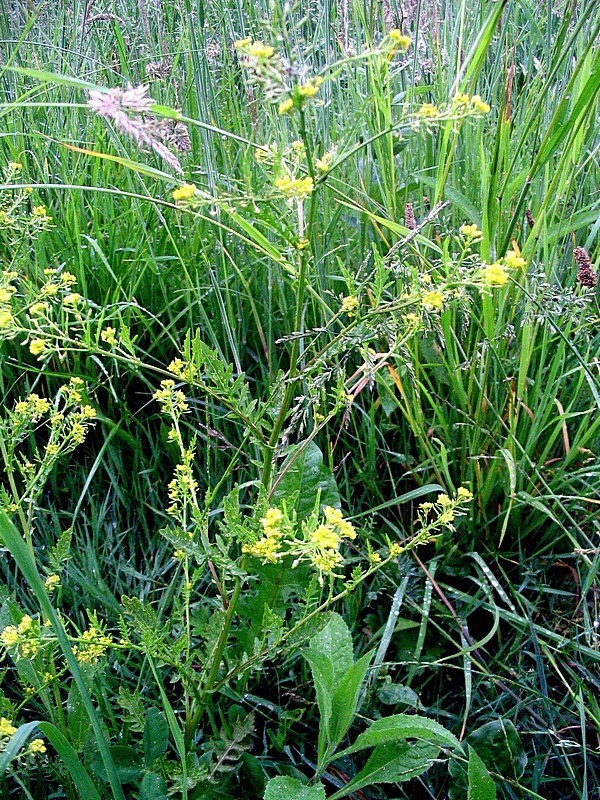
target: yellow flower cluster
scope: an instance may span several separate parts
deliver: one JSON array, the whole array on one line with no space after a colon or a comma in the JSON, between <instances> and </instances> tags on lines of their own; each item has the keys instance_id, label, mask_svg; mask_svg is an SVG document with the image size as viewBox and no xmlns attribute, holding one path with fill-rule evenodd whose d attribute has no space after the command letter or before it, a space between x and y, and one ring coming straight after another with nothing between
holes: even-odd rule
<instances>
[{"instance_id":1,"label":"yellow flower cluster","mask_svg":"<svg viewBox=\"0 0 600 800\"><path fill-rule=\"evenodd\" d=\"M278 108L278 112L280 115L284 115L290 112L294 107L294 102L292 98L288 97L279 104Z\"/></svg>"},{"instance_id":2,"label":"yellow flower cluster","mask_svg":"<svg viewBox=\"0 0 600 800\"><path fill-rule=\"evenodd\" d=\"M175 390L175 382L168 379L161 381L161 388L153 394L153 398L158 401L163 412L177 418L182 414L189 410L185 395L181 390Z\"/></svg>"},{"instance_id":3,"label":"yellow flower cluster","mask_svg":"<svg viewBox=\"0 0 600 800\"><path fill-rule=\"evenodd\" d=\"M443 308L444 300L444 296L442 292L435 290L425 292L422 296L422 306L428 311L438 311Z\"/></svg>"},{"instance_id":4,"label":"yellow flower cluster","mask_svg":"<svg viewBox=\"0 0 600 800\"><path fill-rule=\"evenodd\" d=\"M32 740L28 746L26 753L26 755L40 755L46 753L47 749L44 742L41 738L37 738Z\"/></svg>"},{"instance_id":5,"label":"yellow flower cluster","mask_svg":"<svg viewBox=\"0 0 600 800\"><path fill-rule=\"evenodd\" d=\"M197 369L191 362L182 360L181 358L174 358L168 366L168 371L176 376L180 379L189 382L193 381L197 374Z\"/></svg>"},{"instance_id":6,"label":"yellow flower cluster","mask_svg":"<svg viewBox=\"0 0 600 800\"><path fill-rule=\"evenodd\" d=\"M198 484L194 477L193 472L194 452L191 450L186 450L182 454L183 458L182 462L176 465L174 475L168 486L168 495L171 503L166 510L167 514L173 517L178 517L180 509L184 507L188 501L195 502L196 494L198 490ZM194 533L190 533L191 538Z\"/></svg>"},{"instance_id":7,"label":"yellow flower cluster","mask_svg":"<svg viewBox=\"0 0 600 800\"><path fill-rule=\"evenodd\" d=\"M480 95L473 95L471 98L471 104L475 111L479 113L486 114L490 112L491 108L487 102L483 101Z\"/></svg>"},{"instance_id":8,"label":"yellow flower cluster","mask_svg":"<svg viewBox=\"0 0 600 800\"><path fill-rule=\"evenodd\" d=\"M473 500L472 491L462 486L457 489L456 496L452 498L444 492L438 496L435 502L424 502L419 505L419 519L423 529L422 534L427 538L437 535L440 528L454 529L453 523L459 516L464 516L466 512L464 506Z\"/></svg>"},{"instance_id":9,"label":"yellow flower cluster","mask_svg":"<svg viewBox=\"0 0 600 800\"><path fill-rule=\"evenodd\" d=\"M263 531L262 537L252 544L247 544L242 547L242 552L253 556L260 559L264 563L274 563L284 555L281 545L284 534L283 521L283 512L278 508L274 507L270 507L267 511L264 517L260 520Z\"/></svg>"},{"instance_id":10,"label":"yellow flower cluster","mask_svg":"<svg viewBox=\"0 0 600 800\"><path fill-rule=\"evenodd\" d=\"M111 637L108 636L99 628L93 625L89 629L84 632L79 639L79 643L73 647L73 652L79 663L83 663L93 665L105 654L107 650L113 643Z\"/></svg>"},{"instance_id":11,"label":"yellow flower cluster","mask_svg":"<svg viewBox=\"0 0 600 800\"><path fill-rule=\"evenodd\" d=\"M426 119L431 119L436 118L440 116L440 111L437 105L429 103L423 103L419 109L417 113L419 117Z\"/></svg>"},{"instance_id":12,"label":"yellow flower cluster","mask_svg":"<svg viewBox=\"0 0 600 800\"><path fill-rule=\"evenodd\" d=\"M46 579L44 583L48 594L53 594L60 585L60 576L57 574L50 574Z\"/></svg>"},{"instance_id":13,"label":"yellow flower cluster","mask_svg":"<svg viewBox=\"0 0 600 800\"><path fill-rule=\"evenodd\" d=\"M490 112L490 105L482 100L481 95L473 95L472 97L468 94L459 92L454 95L452 100L453 106L465 109L469 106L472 111L479 113L486 114Z\"/></svg>"},{"instance_id":14,"label":"yellow flower cluster","mask_svg":"<svg viewBox=\"0 0 600 800\"><path fill-rule=\"evenodd\" d=\"M30 340L29 349L30 353L36 356L41 356L46 349L46 342L44 339L37 338Z\"/></svg>"},{"instance_id":15,"label":"yellow flower cluster","mask_svg":"<svg viewBox=\"0 0 600 800\"><path fill-rule=\"evenodd\" d=\"M471 244L481 241L483 238L483 234L476 224L463 224L459 229L460 232L470 245Z\"/></svg>"},{"instance_id":16,"label":"yellow flower cluster","mask_svg":"<svg viewBox=\"0 0 600 800\"><path fill-rule=\"evenodd\" d=\"M353 525L343 518L342 510L329 507L324 507L323 512L325 519L325 524L320 524L314 529L307 528L308 552L304 555L300 550L300 557L296 561L301 561L303 556L307 556L314 567L319 571L321 581L324 574L332 574L336 568L342 564L344 560L339 550L340 545L343 539L352 540L356 538L356 533Z\"/></svg>"},{"instance_id":17,"label":"yellow flower cluster","mask_svg":"<svg viewBox=\"0 0 600 800\"><path fill-rule=\"evenodd\" d=\"M315 78L309 79L304 83L297 87L297 92L300 97L309 99L315 97L319 89L323 82L323 78L320 76L316 76Z\"/></svg>"},{"instance_id":18,"label":"yellow flower cluster","mask_svg":"<svg viewBox=\"0 0 600 800\"><path fill-rule=\"evenodd\" d=\"M343 297L341 305L341 311L348 314L350 317L355 316L357 310L359 306L359 301L357 297L351 295Z\"/></svg>"},{"instance_id":19,"label":"yellow flower cluster","mask_svg":"<svg viewBox=\"0 0 600 800\"><path fill-rule=\"evenodd\" d=\"M274 563L286 556L295 556L292 568L303 562L307 561L318 570L320 578L325 574L331 574L344 560L339 548L343 540L353 540L356 536L354 526L344 518L340 509L325 507L322 512L324 519L314 516L302 524L302 532L299 537L295 530L295 525L281 509L272 506L260 520L263 531L262 536L252 543L243 545L242 552L258 558L264 563Z\"/></svg>"},{"instance_id":20,"label":"yellow flower cluster","mask_svg":"<svg viewBox=\"0 0 600 800\"><path fill-rule=\"evenodd\" d=\"M267 60L272 58L275 52L273 47L269 45L265 45L262 41L254 41L249 37L235 41L234 45L235 49L241 52L245 55L258 60Z\"/></svg>"},{"instance_id":21,"label":"yellow flower cluster","mask_svg":"<svg viewBox=\"0 0 600 800\"><path fill-rule=\"evenodd\" d=\"M499 259L491 265L484 266L483 272L483 276L485 283L492 287L505 285L509 280L509 274L510 270L514 270L523 269L527 264L526 260L513 250L509 250L504 257Z\"/></svg>"},{"instance_id":22,"label":"yellow flower cluster","mask_svg":"<svg viewBox=\"0 0 600 800\"><path fill-rule=\"evenodd\" d=\"M392 29L388 32L388 36L392 43L404 51L407 50L411 43L411 38L407 35L403 34L400 29Z\"/></svg>"},{"instance_id":23,"label":"yellow flower cluster","mask_svg":"<svg viewBox=\"0 0 600 800\"><path fill-rule=\"evenodd\" d=\"M196 193L196 187L191 184L185 184L175 189L172 193L172 197L175 202L184 202L188 201L192 199Z\"/></svg>"},{"instance_id":24,"label":"yellow flower cluster","mask_svg":"<svg viewBox=\"0 0 600 800\"><path fill-rule=\"evenodd\" d=\"M41 397L36 393L31 393L26 400L17 402L14 410L15 414L21 417L26 418L33 422L37 422L43 414L48 412L50 408L50 402L46 399Z\"/></svg>"},{"instance_id":25,"label":"yellow flower cluster","mask_svg":"<svg viewBox=\"0 0 600 800\"><path fill-rule=\"evenodd\" d=\"M35 622L29 615L24 615L17 626L12 625L6 626L0 635L0 641L16 660L23 658L31 659L35 657L39 651L41 646L41 637L39 623Z\"/></svg>"},{"instance_id":26,"label":"yellow flower cluster","mask_svg":"<svg viewBox=\"0 0 600 800\"><path fill-rule=\"evenodd\" d=\"M0 739L7 739L11 737L17 730L10 720L4 717L0 717Z\"/></svg>"},{"instance_id":27,"label":"yellow flower cluster","mask_svg":"<svg viewBox=\"0 0 600 800\"><path fill-rule=\"evenodd\" d=\"M44 205L40 205L32 208L32 215L35 217L39 217L50 220L52 219L48 214L47 210Z\"/></svg>"},{"instance_id":28,"label":"yellow flower cluster","mask_svg":"<svg viewBox=\"0 0 600 800\"><path fill-rule=\"evenodd\" d=\"M108 326L103 330L101 331L100 336L101 340L107 344L112 347L116 346L118 342L117 343L116 328Z\"/></svg>"},{"instance_id":29,"label":"yellow flower cluster","mask_svg":"<svg viewBox=\"0 0 600 800\"><path fill-rule=\"evenodd\" d=\"M509 273L501 263L497 262L483 268L483 276L486 283L491 286L504 286L509 280Z\"/></svg>"},{"instance_id":30,"label":"yellow flower cluster","mask_svg":"<svg viewBox=\"0 0 600 800\"><path fill-rule=\"evenodd\" d=\"M13 271L3 271L0 276L0 330L6 328L10 327L13 320L13 316L11 306L11 302L16 291L16 287L11 282L17 277L17 273Z\"/></svg>"},{"instance_id":31,"label":"yellow flower cluster","mask_svg":"<svg viewBox=\"0 0 600 800\"><path fill-rule=\"evenodd\" d=\"M292 178L286 176L276 179L275 186L285 197L292 198L305 199L311 195L314 190L314 183L312 177L298 178Z\"/></svg>"},{"instance_id":32,"label":"yellow flower cluster","mask_svg":"<svg viewBox=\"0 0 600 800\"><path fill-rule=\"evenodd\" d=\"M527 266L527 261L513 250L508 250L502 260L503 264L510 269L521 269Z\"/></svg>"},{"instance_id":33,"label":"yellow flower cluster","mask_svg":"<svg viewBox=\"0 0 600 800\"><path fill-rule=\"evenodd\" d=\"M335 152L333 149L332 149L324 153L322 157L316 160L315 165L317 171L323 174L330 170Z\"/></svg>"},{"instance_id":34,"label":"yellow flower cluster","mask_svg":"<svg viewBox=\"0 0 600 800\"><path fill-rule=\"evenodd\" d=\"M451 103L441 110L437 105L429 103L423 103L416 113L419 118L426 121L441 118L446 119L455 117L458 115L462 116L478 114L486 114L490 112L490 105L482 100L481 95L471 95L459 92L454 95Z\"/></svg>"}]
</instances>

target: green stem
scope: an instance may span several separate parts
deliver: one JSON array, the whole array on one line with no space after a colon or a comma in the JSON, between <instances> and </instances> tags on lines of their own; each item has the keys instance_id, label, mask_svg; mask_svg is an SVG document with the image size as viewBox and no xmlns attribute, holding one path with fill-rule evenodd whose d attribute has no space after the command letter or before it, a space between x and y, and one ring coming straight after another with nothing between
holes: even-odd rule
<instances>
[{"instance_id":1,"label":"green stem","mask_svg":"<svg viewBox=\"0 0 600 800\"><path fill-rule=\"evenodd\" d=\"M300 262L293 330L295 335L291 346L288 378L282 402L269 439L264 449L264 456L262 474L262 484L268 491L271 487L274 453L278 442L296 391L299 380L299 358L300 336L303 320L304 305L307 286L307 275L309 259L309 251L305 250L299 253ZM309 175L315 182L312 145L306 127L305 111L301 109L299 113L299 122L300 133L305 149ZM315 190L310 196L308 218L305 231L303 227L301 209L299 215L299 237L305 236L310 242L316 209Z\"/></svg>"},{"instance_id":2,"label":"green stem","mask_svg":"<svg viewBox=\"0 0 600 800\"><path fill-rule=\"evenodd\" d=\"M243 579L238 578L235 588L227 609L226 614L214 652L210 669L202 693L202 698L194 710L186 726L185 739L186 747L189 747L201 717L206 708L209 696L216 687L221 659L226 646L230 630L241 594L243 586Z\"/></svg>"},{"instance_id":3,"label":"green stem","mask_svg":"<svg viewBox=\"0 0 600 800\"><path fill-rule=\"evenodd\" d=\"M27 546L31 556L34 557L34 551L30 528L22 507L22 498L20 498L14 478L14 472L12 468L12 461L8 455L3 438L0 435L0 450L5 466L5 468L14 502L17 506L17 512Z\"/></svg>"}]
</instances>

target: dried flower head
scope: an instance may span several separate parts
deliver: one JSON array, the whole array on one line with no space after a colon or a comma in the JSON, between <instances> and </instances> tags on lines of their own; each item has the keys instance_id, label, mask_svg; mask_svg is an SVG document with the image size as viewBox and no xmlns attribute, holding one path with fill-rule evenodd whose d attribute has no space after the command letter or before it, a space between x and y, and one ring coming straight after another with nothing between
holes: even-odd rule
<instances>
[{"instance_id":1,"label":"dried flower head","mask_svg":"<svg viewBox=\"0 0 600 800\"><path fill-rule=\"evenodd\" d=\"M577 275L578 282L584 287L593 288L598 284L598 274L594 269L588 252L582 247L578 246L573 251L575 260L578 268Z\"/></svg>"},{"instance_id":2,"label":"dried flower head","mask_svg":"<svg viewBox=\"0 0 600 800\"><path fill-rule=\"evenodd\" d=\"M416 230L417 225L412 204L413 203L407 202L405 206L404 213L405 226L410 230Z\"/></svg>"}]
</instances>

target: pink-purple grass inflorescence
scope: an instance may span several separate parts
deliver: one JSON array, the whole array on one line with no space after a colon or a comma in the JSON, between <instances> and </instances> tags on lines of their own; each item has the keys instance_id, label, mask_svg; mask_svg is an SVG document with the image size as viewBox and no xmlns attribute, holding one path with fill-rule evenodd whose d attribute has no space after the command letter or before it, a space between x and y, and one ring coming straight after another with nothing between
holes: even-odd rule
<instances>
[{"instance_id":1,"label":"pink-purple grass inflorescence","mask_svg":"<svg viewBox=\"0 0 600 800\"><path fill-rule=\"evenodd\" d=\"M115 88L106 91L90 90L88 104L96 114L112 122L118 131L132 138L140 149L144 147L149 147L180 175L184 173L178 158L156 137L160 135L155 119L147 120L141 115L148 115L155 101L148 96L148 86L140 85L136 87L129 86L126 90Z\"/></svg>"}]
</instances>

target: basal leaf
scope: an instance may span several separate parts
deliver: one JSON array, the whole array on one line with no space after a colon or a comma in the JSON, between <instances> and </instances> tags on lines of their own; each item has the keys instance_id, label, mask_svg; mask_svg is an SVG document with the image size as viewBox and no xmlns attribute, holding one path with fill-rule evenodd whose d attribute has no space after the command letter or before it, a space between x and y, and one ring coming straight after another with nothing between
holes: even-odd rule
<instances>
[{"instance_id":1,"label":"basal leaf","mask_svg":"<svg viewBox=\"0 0 600 800\"><path fill-rule=\"evenodd\" d=\"M332 613L330 619L323 629L310 639L309 647L305 650L304 654L310 665L316 693L320 716L319 741L319 756L322 757L329 737L329 729L334 695L342 677L353 664L353 651L351 634L346 624L340 615Z\"/></svg>"},{"instance_id":2,"label":"basal leaf","mask_svg":"<svg viewBox=\"0 0 600 800\"><path fill-rule=\"evenodd\" d=\"M496 800L497 793L495 783L490 775L486 766L475 750L469 746L468 779L468 793L467 800Z\"/></svg>"},{"instance_id":3,"label":"basal leaf","mask_svg":"<svg viewBox=\"0 0 600 800\"><path fill-rule=\"evenodd\" d=\"M368 653L347 669L334 691L332 702L331 717L329 729L330 742L335 745L339 744L350 728L359 703L360 691L374 652Z\"/></svg>"},{"instance_id":4,"label":"basal leaf","mask_svg":"<svg viewBox=\"0 0 600 800\"><path fill-rule=\"evenodd\" d=\"M324 463L322 452L312 440L307 444L299 444L292 451L282 466L273 494L273 500L289 500L295 497L295 508L300 519L305 518L313 511L317 497L320 491L320 502L322 506L340 507L340 498L336 482L331 472Z\"/></svg>"},{"instance_id":5,"label":"basal leaf","mask_svg":"<svg viewBox=\"0 0 600 800\"><path fill-rule=\"evenodd\" d=\"M430 743L421 741L411 744L404 741L386 744L376 747L362 770L342 789L331 796L330 800L336 800L367 786L379 783L396 783L411 779L418 776L427 770L439 755L440 748Z\"/></svg>"},{"instance_id":6,"label":"basal leaf","mask_svg":"<svg viewBox=\"0 0 600 800\"><path fill-rule=\"evenodd\" d=\"M147 767L150 767L156 759L163 755L167 749L169 737L169 727L165 715L156 708L152 707L147 710L143 736L144 760Z\"/></svg>"},{"instance_id":7,"label":"basal leaf","mask_svg":"<svg viewBox=\"0 0 600 800\"><path fill-rule=\"evenodd\" d=\"M147 773L142 780L140 787L140 800L168 800L168 789L165 780L155 773Z\"/></svg>"},{"instance_id":8,"label":"basal leaf","mask_svg":"<svg viewBox=\"0 0 600 800\"><path fill-rule=\"evenodd\" d=\"M323 786L309 787L304 785L294 778L286 777L277 777L270 780L266 788L264 796L264 800L325 800L325 790Z\"/></svg>"},{"instance_id":9,"label":"basal leaf","mask_svg":"<svg viewBox=\"0 0 600 800\"><path fill-rule=\"evenodd\" d=\"M382 745L392 742L412 738L433 742L439 745L445 744L462 751L461 745L457 738L441 725L433 720L417 715L400 714L375 720L367 730L360 734L353 745L338 755L350 754L366 748Z\"/></svg>"}]
</instances>

